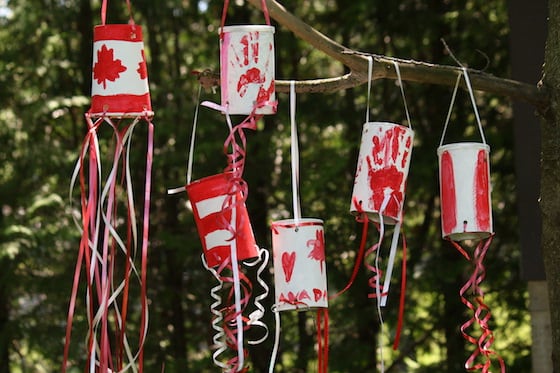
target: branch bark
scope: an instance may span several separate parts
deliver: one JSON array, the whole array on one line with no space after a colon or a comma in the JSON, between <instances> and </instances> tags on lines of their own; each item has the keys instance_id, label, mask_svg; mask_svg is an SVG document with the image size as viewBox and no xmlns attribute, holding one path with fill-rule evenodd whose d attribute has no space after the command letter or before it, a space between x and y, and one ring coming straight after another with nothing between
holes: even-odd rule
<instances>
[{"instance_id":1,"label":"branch bark","mask_svg":"<svg viewBox=\"0 0 560 373\"><path fill-rule=\"evenodd\" d=\"M353 50L336 42L296 17L275 0L266 0L266 4L271 17L284 27L290 30L298 37L350 69L350 73L337 77L319 79L295 81L295 91L302 93L322 93L338 91L358 86L368 82L368 56L372 56L374 59L372 79L396 79L396 74L394 70L393 61L398 62L402 80L406 81L451 86L455 84L457 76L461 71L461 67L439 65L411 60L406 60L369 53L365 53ZM474 69L468 69L473 89L505 96L531 104L541 112L545 112L549 105L549 95L546 89L540 86L497 77ZM290 82L286 80L276 80L276 88L277 92L288 92ZM254 7L261 8L261 0L248 0Z\"/></svg>"}]
</instances>

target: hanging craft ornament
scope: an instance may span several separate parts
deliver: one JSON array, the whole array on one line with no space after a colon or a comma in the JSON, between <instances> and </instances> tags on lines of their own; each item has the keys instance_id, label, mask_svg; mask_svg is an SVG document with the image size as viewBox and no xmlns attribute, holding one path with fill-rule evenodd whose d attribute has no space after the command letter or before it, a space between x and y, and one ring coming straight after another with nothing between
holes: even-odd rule
<instances>
[{"instance_id":1,"label":"hanging craft ornament","mask_svg":"<svg viewBox=\"0 0 560 373\"><path fill-rule=\"evenodd\" d=\"M490 148L486 142L467 70L464 66L462 72L458 75L437 153L438 155L441 210L442 237L451 242L456 249L468 260L472 262L474 270L469 279L460 290L461 301L473 312L473 316L461 326L461 333L468 342L474 345L475 349L464 365L467 370L480 370L485 373L490 371L492 358L496 357L502 373L505 372L505 365L502 358L490 349L495 338L488 324L491 317L490 309L484 302L484 293L480 286L486 274L483 262L494 235L492 219L489 159ZM475 115L482 142L465 142L449 144L443 144L459 84L463 75ZM471 240L477 244L472 257L458 242ZM477 338L472 336L472 328L479 328L481 335Z\"/></svg>"},{"instance_id":2,"label":"hanging craft ornament","mask_svg":"<svg viewBox=\"0 0 560 373\"><path fill-rule=\"evenodd\" d=\"M218 284L212 288L210 295L214 301L210 307L213 316L212 327L215 332L213 337L214 347L213 360L216 365L225 371L232 372L246 371L245 360L248 354L244 344L244 332L252 326L264 329L264 336L257 340L248 340L249 344L259 344L268 337L268 328L261 320L265 310L261 303L268 295L269 288L262 278L262 274L268 263L269 254L267 250L259 248L256 244L245 202L247 197L248 189L242 177L243 157L234 156L236 143L232 139L237 135L227 116L230 133L223 148L228 160L228 165L223 173L205 177L191 182L194 155L195 139L201 89L196 106L187 163L187 178L185 187L169 190L170 194L186 190L192 209L203 251L202 258L203 265L216 279ZM249 268L256 267L256 279L263 292L254 298L254 311L246 315L253 291L253 284L243 269L242 264ZM230 350L236 354L225 361L222 355ZM221 292L227 288L226 305ZM229 143L234 143L232 153L227 152ZM242 138L244 148L246 138Z\"/></svg>"},{"instance_id":3,"label":"hanging craft ornament","mask_svg":"<svg viewBox=\"0 0 560 373\"><path fill-rule=\"evenodd\" d=\"M71 201L75 185L79 180L81 196L81 217L75 221L82 234L75 271L69 308L62 371L66 371L68 365L70 340L82 265L85 269L85 283L88 329L86 341L87 363L86 371L93 372L124 371L143 372L143 351L148 325L148 307L146 283L151 175L153 148L153 113L151 107L141 27L133 23L132 15L128 24L106 24L107 1L103 0L101 10L102 24L94 28L91 108L85 116L89 128L72 176L70 188ZM148 124L144 188L143 211L138 221L129 160L134 130L141 121ZM103 160L107 156L101 153L98 134L104 128L109 130L113 139L111 160L107 172ZM140 309L139 337L130 338L128 331L128 315L135 309ZM140 300L134 301L128 297L134 287L139 288ZM137 341L137 348L132 347L131 339ZM127 0L128 10L131 15L131 4ZM140 256L140 269L135 267Z\"/></svg>"},{"instance_id":4,"label":"hanging craft ornament","mask_svg":"<svg viewBox=\"0 0 560 373\"><path fill-rule=\"evenodd\" d=\"M275 301L274 310L276 322L275 343L269 371L273 373L278 347L281 328L279 311L299 311L316 310L318 365L318 373L326 373L328 364L328 302L324 239L323 221L315 218L301 218L301 212L299 196L299 156L297 130L295 118L295 90L293 80L290 87L291 145L292 192L294 218L271 222L272 242L274 263Z\"/></svg>"},{"instance_id":5,"label":"hanging craft ornament","mask_svg":"<svg viewBox=\"0 0 560 373\"><path fill-rule=\"evenodd\" d=\"M414 135L408 110L398 62L393 62L404 105L408 126L387 122L369 122L369 106L373 67L373 58L368 55L368 87L366 117L363 129L351 201L350 210L363 225L361 242L352 274L346 286L333 297L338 297L350 288L357 275L362 259L366 268L373 273L369 281L371 292L368 296L377 300L377 311L383 332L383 320L381 310L386 304L402 224L406 182L409 169ZM399 316L393 349L398 347L403 316L406 275L406 241L403 235L403 254ZM380 257L380 249L384 238L386 225L394 225L392 240L383 283L381 283L382 272L379 265ZM366 250L367 233L370 221L376 225L379 236L377 243ZM383 353L380 342L381 368L383 372Z\"/></svg>"},{"instance_id":6,"label":"hanging craft ornament","mask_svg":"<svg viewBox=\"0 0 560 373\"><path fill-rule=\"evenodd\" d=\"M275 66L274 27L270 25L270 20L265 0L262 0L262 7L266 21L266 25L247 25L225 26L227 11L230 0L225 0L219 33L220 39L220 68L221 104L230 115L240 114L247 115L256 114L261 115L274 114L276 110L275 89Z\"/></svg>"}]
</instances>

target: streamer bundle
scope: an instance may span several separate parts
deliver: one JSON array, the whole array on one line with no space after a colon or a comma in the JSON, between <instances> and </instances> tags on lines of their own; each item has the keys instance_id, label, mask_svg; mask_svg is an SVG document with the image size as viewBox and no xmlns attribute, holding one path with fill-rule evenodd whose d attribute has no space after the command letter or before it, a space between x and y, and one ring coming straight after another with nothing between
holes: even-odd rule
<instances>
[{"instance_id":1,"label":"streamer bundle","mask_svg":"<svg viewBox=\"0 0 560 373\"><path fill-rule=\"evenodd\" d=\"M408 126L387 122L369 122L369 107L373 62L373 58L368 57L368 90L366 118L363 128L359 153L351 201L350 210L363 225L361 242L351 277L346 286L333 297L338 297L350 288L356 278L361 261L372 274L369 283L371 290L367 297L376 299L378 315L383 332L383 320L381 310L386 304L402 224L406 182L410 164L414 133L411 127L411 123L398 64L393 61L405 109ZM406 242L403 236L403 256L401 281L401 294L398 324L393 349L398 347L404 309L404 298L406 278ZM383 284L381 284L380 253L385 234L386 225L395 225ZM367 234L370 221L374 223L378 232L378 241L366 251ZM382 344L380 343L381 369L384 370Z\"/></svg>"},{"instance_id":2,"label":"streamer bundle","mask_svg":"<svg viewBox=\"0 0 560 373\"><path fill-rule=\"evenodd\" d=\"M88 322L88 332L86 340L87 366L85 370L91 372L143 372L143 348L147 334L148 316L146 286L149 216L154 127L152 121L153 113L151 107L141 26L135 25L131 17L128 24L106 24L107 0L102 3L101 16L102 24L94 28L92 87L91 107L85 116L88 128L72 178L70 190L70 198L78 179L80 184L81 217L75 221L82 233L69 308L62 371L66 371L68 365L70 341L82 265L84 269L86 318ZM142 213L138 215L129 161L134 129L141 123L147 123L147 137L143 207ZM138 335L131 336L128 318L135 309L140 310L140 323ZM102 154L98 135L104 131L109 133L111 141L109 148L113 154ZM139 299L130 298L131 294L139 294ZM135 267L139 260L140 268Z\"/></svg>"},{"instance_id":3,"label":"streamer bundle","mask_svg":"<svg viewBox=\"0 0 560 373\"><path fill-rule=\"evenodd\" d=\"M248 188L243 176L246 140L243 132L247 123L232 127L230 115L225 115L230 132L225 141L223 149L228 163L223 173L205 177L191 182L199 104L197 104L192 129L187 169L186 191L190 200L195 221L203 250L202 261L204 266L217 280L218 284L212 288L210 295L214 301L211 306L214 349L213 362L224 371L231 372L246 371L245 361L247 354L244 342L244 332L252 326L262 328L264 334L259 340L249 340L248 344L259 344L268 337L268 327L260 320L264 315L265 308L260 302L268 296L268 287L261 277L268 263L269 254L267 250L259 248L256 244L245 202L248 194ZM246 272L251 267L257 267L255 276L262 292L254 297L253 305L254 310L247 315L253 292L253 285ZM214 108L218 105L208 102L201 103ZM183 188L168 191L170 193L180 192Z\"/></svg>"},{"instance_id":4,"label":"streamer bundle","mask_svg":"<svg viewBox=\"0 0 560 373\"><path fill-rule=\"evenodd\" d=\"M489 373L492 363L492 358L496 358L502 372L506 372L503 359L491 349L494 339L493 333L489 327L491 316L490 308L484 303L484 293L480 286L486 275L484 263L484 259L494 235L492 220L489 157L490 148L486 143L467 70L463 68L463 73L458 76L437 154L439 162L439 173L441 208L441 225L443 238L450 241L453 245L473 266L473 272L459 292L462 301L473 313L472 317L461 326L461 333L468 342L474 345L475 349L464 364L467 370L478 370ZM443 145L443 143L461 77L464 77L470 96L482 141L481 143L471 142L463 142ZM470 240L476 244L471 257L466 248L458 243ZM472 336L476 331L481 333L478 338Z\"/></svg>"},{"instance_id":5,"label":"streamer bundle","mask_svg":"<svg viewBox=\"0 0 560 373\"><path fill-rule=\"evenodd\" d=\"M275 313L276 325L275 343L269 371L273 371L277 353L281 328L279 311L299 311L316 310L317 335L318 373L326 373L328 368L328 304L327 281L325 263L325 245L323 225L323 221L315 218L302 218L301 214L299 194L299 158L297 129L295 119L295 93L294 82L292 82L290 92L292 191L294 218L271 222L272 242L274 262L275 304L273 308Z\"/></svg>"}]
</instances>

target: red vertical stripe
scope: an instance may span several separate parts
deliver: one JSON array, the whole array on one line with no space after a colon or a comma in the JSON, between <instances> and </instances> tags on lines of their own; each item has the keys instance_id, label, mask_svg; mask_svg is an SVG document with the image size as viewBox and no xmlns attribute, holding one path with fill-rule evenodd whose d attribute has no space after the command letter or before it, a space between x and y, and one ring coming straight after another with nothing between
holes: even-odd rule
<instances>
[{"instance_id":1,"label":"red vertical stripe","mask_svg":"<svg viewBox=\"0 0 560 373\"><path fill-rule=\"evenodd\" d=\"M456 208L457 210L456 201L455 180L453 166L453 161L451 156L448 151L444 151L441 156L440 177L441 208L441 214L443 230L445 235L451 232L457 225Z\"/></svg>"},{"instance_id":2,"label":"red vertical stripe","mask_svg":"<svg viewBox=\"0 0 560 373\"><path fill-rule=\"evenodd\" d=\"M486 150L479 150L477 160L474 183L475 189L476 217L478 229L481 231L490 231L490 207L488 162Z\"/></svg>"}]
</instances>

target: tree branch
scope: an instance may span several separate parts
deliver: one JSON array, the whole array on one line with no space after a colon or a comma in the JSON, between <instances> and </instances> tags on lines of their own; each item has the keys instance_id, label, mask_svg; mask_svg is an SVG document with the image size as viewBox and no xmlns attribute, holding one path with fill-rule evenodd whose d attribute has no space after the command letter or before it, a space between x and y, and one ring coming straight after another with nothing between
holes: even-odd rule
<instances>
[{"instance_id":1,"label":"tree branch","mask_svg":"<svg viewBox=\"0 0 560 373\"><path fill-rule=\"evenodd\" d=\"M351 50L329 38L304 22L289 12L279 3L275 0L265 0L270 16L277 22L291 31L298 37L324 53L328 56L340 62L350 69L350 73L338 77L310 80L303 80L295 82L295 91L303 93L332 92L346 89L367 83L368 77L368 56L372 56L374 60L373 69L373 79L396 79L393 62L398 62L402 80L406 81L451 86L455 84L457 76L461 71L461 67L439 65L411 60L406 60ZM542 112L549 106L549 96L544 87L496 77L478 70L468 69L473 89L505 96L529 103ZM290 82L286 80L276 80L276 88L277 92L288 92ZM248 0L253 6L261 8L261 0Z\"/></svg>"}]
</instances>

